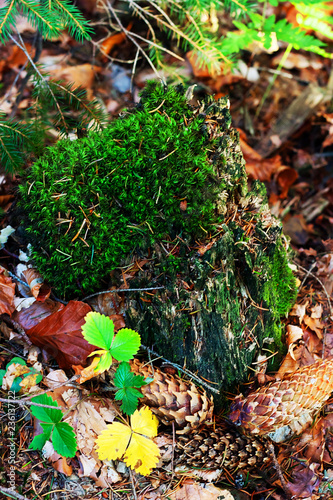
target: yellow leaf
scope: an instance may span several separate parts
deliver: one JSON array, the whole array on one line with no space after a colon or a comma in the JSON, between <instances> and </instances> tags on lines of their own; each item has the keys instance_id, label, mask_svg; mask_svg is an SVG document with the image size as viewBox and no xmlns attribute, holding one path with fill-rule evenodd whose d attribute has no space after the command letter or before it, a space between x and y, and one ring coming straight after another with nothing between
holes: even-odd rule
<instances>
[{"instance_id":1,"label":"yellow leaf","mask_svg":"<svg viewBox=\"0 0 333 500\"><path fill-rule=\"evenodd\" d=\"M119 459L123 456L128 446L129 442L131 438L132 431L130 427L126 425L122 424L118 422L115 422L107 426L107 429L103 430L101 434L97 437L96 443L99 449L97 450L100 459L114 460Z\"/></svg>"},{"instance_id":2,"label":"yellow leaf","mask_svg":"<svg viewBox=\"0 0 333 500\"><path fill-rule=\"evenodd\" d=\"M157 418L151 411L148 407L144 407L139 410L136 410L131 417L131 427L135 432L151 438L157 436L158 420Z\"/></svg>"},{"instance_id":3,"label":"yellow leaf","mask_svg":"<svg viewBox=\"0 0 333 500\"><path fill-rule=\"evenodd\" d=\"M99 349L101 350L96 350L89 354L87 357L90 357L96 355L103 355L109 352L103 349Z\"/></svg>"},{"instance_id":4,"label":"yellow leaf","mask_svg":"<svg viewBox=\"0 0 333 500\"><path fill-rule=\"evenodd\" d=\"M131 440L124 457L124 460L126 464L137 472L143 475L148 475L151 471L158 463L160 458L160 454L158 446L149 438L143 436L134 432L133 432Z\"/></svg>"},{"instance_id":5,"label":"yellow leaf","mask_svg":"<svg viewBox=\"0 0 333 500\"><path fill-rule=\"evenodd\" d=\"M101 358L97 356L92 360L92 361L90 365L80 371L80 378L78 379L78 383L81 384L99 375L105 371L96 369L99 362Z\"/></svg>"},{"instance_id":6,"label":"yellow leaf","mask_svg":"<svg viewBox=\"0 0 333 500\"><path fill-rule=\"evenodd\" d=\"M35 373L29 375L22 380L19 385L27 390L36 385L36 380L39 374L40 373Z\"/></svg>"},{"instance_id":7,"label":"yellow leaf","mask_svg":"<svg viewBox=\"0 0 333 500\"><path fill-rule=\"evenodd\" d=\"M136 410L131 417L131 423L132 427L116 422L107 426L107 429L102 432L96 441L98 448L98 455L101 460L108 459L108 460L123 459L127 465L142 475L147 475L157 464L160 458L159 448L150 438L157 436L158 421L149 408L145 407L140 410Z\"/></svg>"}]
</instances>

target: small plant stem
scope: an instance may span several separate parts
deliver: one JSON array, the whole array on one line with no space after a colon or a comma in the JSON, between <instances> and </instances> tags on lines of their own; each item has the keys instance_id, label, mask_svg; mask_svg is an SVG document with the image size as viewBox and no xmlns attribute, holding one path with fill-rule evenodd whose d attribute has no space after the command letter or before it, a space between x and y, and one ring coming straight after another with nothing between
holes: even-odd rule
<instances>
[{"instance_id":1,"label":"small plant stem","mask_svg":"<svg viewBox=\"0 0 333 500\"><path fill-rule=\"evenodd\" d=\"M288 44L288 45L282 57L278 67L276 71L277 71L273 76L273 77L266 90L259 105L255 114L255 118L259 118L258 117L267 98L273 86L278 75L278 72L280 72L284 65L284 64L288 57L293 47L293 44Z\"/></svg>"}]
</instances>

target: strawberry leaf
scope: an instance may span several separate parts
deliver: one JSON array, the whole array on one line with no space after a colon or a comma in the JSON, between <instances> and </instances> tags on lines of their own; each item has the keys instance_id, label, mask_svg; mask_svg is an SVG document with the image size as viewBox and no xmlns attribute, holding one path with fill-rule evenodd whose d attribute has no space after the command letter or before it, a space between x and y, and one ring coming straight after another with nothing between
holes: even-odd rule
<instances>
[{"instance_id":1,"label":"strawberry leaf","mask_svg":"<svg viewBox=\"0 0 333 500\"><path fill-rule=\"evenodd\" d=\"M53 425L54 424L48 424L42 423L41 425L43 429L43 433L40 434L35 436L32 442L30 443L29 448L35 450L41 450L49 439L52 431Z\"/></svg>"},{"instance_id":2,"label":"strawberry leaf","mask_svg":"<svg viewBox=\"0 0 333 500\"><path fill-rule=\"evenodd\" d=\"M114 338L110 351L111 355L118 361L129 361L137 352L141 344L141 339L139 334L135 331L127 328L122 328L124 329L119 330L117 334Z\"/></svg>"},{"instance_id":3,"label":"strawberry leaf","mask_svg":"<svg viewBox=\"0 0 333 500\"><path fill-rule=\"evenodd\" d=\"M73 429L68 423L64 422L60 422L55 425L52 436L52 443L55 451L64 457L74 457L77 449L76 437Z\"/></svg>"},{"instance_id":4,"label":"strawberry leaf","mask_svg":"<svg viewBox=\"0 0 333 500\"><path fill-rule=\"evenodd\" d=\"M111 346L112 340L114 336L114 326L113 322L109 317L96 312L90 311L85 317L85 322L82 328L82 332L83 336L90 344L101 348L105 350L109 350Z\"/></svg>"},{"instance_id":5,"label":"strawberry leaf","mask_svg":"<svg viewBox=\"0 0 333 500\"><path fill-rule=\"evenodd\" d=\"M45 408L37 406L31 405L31 412L35 418L47 423L56 423L60 422L63 417L63 411L58 407L58 403L51 398L51 397L46 394L43 394L32 398L32 402L56 407L54 410L49 408Z\"/></svg>"}]
</instances>

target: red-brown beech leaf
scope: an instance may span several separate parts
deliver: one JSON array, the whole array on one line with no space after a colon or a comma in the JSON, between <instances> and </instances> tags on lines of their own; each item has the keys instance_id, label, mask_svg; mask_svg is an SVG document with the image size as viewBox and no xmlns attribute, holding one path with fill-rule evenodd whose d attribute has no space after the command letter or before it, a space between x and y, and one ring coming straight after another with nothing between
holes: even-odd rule
<instances>
[{"instance_id":1,"label":"red-brown beech leaf","mask_svg":"<svg viewBox=\"0 0 333 500\"><path fill-rule=\"evenodd\" d=\"M34 302L30 307L17 311L17 310L13 313L12 317L15 321L21 325L24 330L28 330L32 328L39 323L44 319L54 313L64 308L65 306L59 302L56 302L50 299L46 299L45 302Z\"/></svg>"},{"instance_id":2,"label":"red-brown beech leaf","mask_svg":"<svg viewBox=\"0 0 333 500\"><path fill-rule=\"evenodd\" d=\"M50 315L33 327L25 331L34 345L44 349L56 359L61 368L68 368L72 365L85 364L88 355L97 348L89 344L82 336L81 328L84 323L86 314L91 311L90 306L80 301L70 301L63 309Z\"/></svg>"}]
</instances>

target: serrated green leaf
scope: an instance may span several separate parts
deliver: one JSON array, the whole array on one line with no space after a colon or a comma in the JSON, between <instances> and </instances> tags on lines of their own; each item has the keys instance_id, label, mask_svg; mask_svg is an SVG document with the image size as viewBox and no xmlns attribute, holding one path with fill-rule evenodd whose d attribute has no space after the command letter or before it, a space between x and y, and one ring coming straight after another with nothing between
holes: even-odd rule
<instances>
[{"instance_id":1,"label":"serrated green leaf","mask_svg":"<svg viewBox=\"0 0 333 500\"><path fill-rule=\"evenodd\" d=\"M106 352L106 353L102 355L100 360L98 364L95 369L95 371L104 371L109 369L112 364L112 355L108 352Z\"/></svg>"},{"instance_id":2,"label":"serrated green leaf","mask_svg":"<svg viewBox=\"0 0 333 500\"><path fill-rule=\"evenodd\" d=\"M29 448L35 450L40 450L44 447L45 443L49 440L53 426L53 424L41 424L44 432L34 437L33 441L30 443Z\"/></svg>"},{"instance_id":3,"label":"serrated green leaf","mask_svg":"<svg viewBox=\"0 0 333 500\"><path fill-rule=\"evenodd\" d=\"M82 333L84 338L91 344L106 350L109 350L114 336L114 326L113 322L109 317L96 312L90 311L85 317L85 323L82 327Z\"/></svg>"},{"instance_id":4,"label":"serrated green leaf","mask_svg":"<svg viewBox=\"0 0 333 500\"><path fill-rule=\"evenodd\" d=\"M14 363L19 364L23 366L26 366L26 361L19 357L14 357L6 366L6 371L10 365L11 366Z\"/></svg>"},{"instance_id":5,"label":"serrated green leaf","mask_svg":"<svg viewBox=\"0 0 333 500\"><path fill-rule=\"evenodd\" d=\"M124 329L119 330L114 339L110 350L111 354L116 360L121 361L129 361L137 352L141 344L141 339L139 334L135 331L127 328L122 328Z\"/></svg>"},{"instance_id":6,"label":"serrated green leaf","mask_svg":"<svg viewBox=\"0 0 333 500\"><path fill-rule=\"evenodd\" d=\"M63 417L63 413L61 409L58 409L58 404L51 397L46 394L43 394L32 398L32 402L45 405L57 407L57 409L44 408L42 407L31 405L31 411L35 418L37 418L43 422L50 423L56 423L60 422Z\"/></svg>"},{"instance_id":7,"label":"serrated green leaf","mask_svg":"<svg viewBox=\"0 0 333 500\"><path fill-rule=\"evenodd\" d=\"M55 425L52 435L52 443L54 448L61 456L66 457L74 457L77 449L76 437L73 429L68 423L64 422L60 422Z\"/></svg>"},{"instance_id":8,"label":"serrated green leaf","mask_svg":"<svg viewBox=\"0 0 333 500\"><path fill-rule=\"evenodd\" d=\"M113 381L114 385L120 388L127 387L135 387L139 388L146 384L143 376L137 375L131 372L130 365L129 363L124 361L118 367Z\"/></svg>"},{"instance_id":9,"label":"serrated green leaf","mask_svg":"<svg viewBox=\"0 0 333 500\"><path fill-rule=\"evenodd\" d=\"M132 415L137 408L138 404L138 400L143 397L142 393L136 389L132 387L129 387L121 389L115 393L115 399L119 401L120 399L122 402L121 407L120 407L122 411L128 415Z\"/></svg>"}]
</instances>

